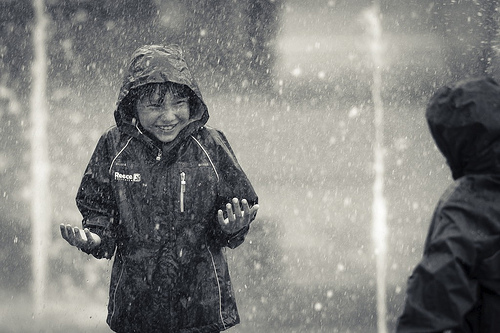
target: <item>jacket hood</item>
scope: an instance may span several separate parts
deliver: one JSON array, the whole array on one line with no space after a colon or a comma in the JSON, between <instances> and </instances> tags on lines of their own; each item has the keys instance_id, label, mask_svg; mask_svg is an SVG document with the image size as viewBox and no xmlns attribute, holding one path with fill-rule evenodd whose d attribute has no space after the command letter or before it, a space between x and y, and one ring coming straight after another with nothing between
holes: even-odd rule
<instances>
[{"instance_id":1,"label":"jacket hood","mask_svg":"<svg viewBox=\"0 0 500 333\"><path fill-rule=\"evenodd\" d=\"M200 90L183 56L183 53L180 47L176 45L146 45L137 49L132 55L118 96L117 107L114 114L117 126L123 130L128 130L133 132L137 132L136 125L135 112L134 108L127 99L131 90L140 86L152 83L160 83L171 82L184 85L190 88L196 97L196 101L192 107L190 119L190 124L178 135L184 137L195 129L204 125L208 120L209 116L207 107L203 100Z\"/></svg>"},{"instance_id":2,"label":"jacket hood","mask_svg":"<svg viewBox=\"0 0 500 333\"><path fill-rule=\"evenodd\" d=\"M491 78L476 78L458 82L451 86L442 87L432 96L427 107L426 116L429 128L437 146L446 159L448 164L451 169L453 178L457 179L467 174L491 174L500 172L500 86Z\"/></svg>"}]
</instances>

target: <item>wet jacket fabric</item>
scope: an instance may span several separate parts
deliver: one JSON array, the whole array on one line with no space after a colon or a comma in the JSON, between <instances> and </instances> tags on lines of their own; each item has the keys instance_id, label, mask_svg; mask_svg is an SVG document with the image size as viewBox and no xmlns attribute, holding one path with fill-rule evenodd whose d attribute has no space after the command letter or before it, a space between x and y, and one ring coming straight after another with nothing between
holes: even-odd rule
<instances>
[{"instance_id":1,"label":"wet jacket fabric","mask_svg":"<svg viewBox=\"0 0 500 333\"><path fill-rule=\"evenodd\" d=\"M487 333L500 332L500 88L496 82L487 77L460 82L453 86L440 89L431 99L426 112L427 121L436 144L447 160L455 180L441 197L434 212L424 247L423 257L409 278L404 310L398 321L397 332L474 332Z\"/></svg>"},{"instance_id":2,"label":"wet jacket fabric","mask_svg":"<svg viewBox=\"0 0 500 333\"><path fill-rule=\"evenodd\" d=\"M183 59L181 50L174 46L146 46L134 53L119 96L115 117L117 125L102 135L87 167L76 200L83 217L83 225L101 236L102 242L99 247L89 252L97 258L114 258L111 275L107 323L116 332L211 332L224 330L238 323L239 318L225 255L225 248L234 248L242 243L248 230L248 226L232 234L226 234L218 225L216 212L234 197L247 199L251 205L257 204L257 197L247 177L241 168L224 134L205 125L208 118L208 111L196 84ZM188 85L196 96L189 123L171 143L164 144L145 134L137 122L133 110L127 102L130 90L144 84L167 81Z\"/></svg>"}]
</instances>

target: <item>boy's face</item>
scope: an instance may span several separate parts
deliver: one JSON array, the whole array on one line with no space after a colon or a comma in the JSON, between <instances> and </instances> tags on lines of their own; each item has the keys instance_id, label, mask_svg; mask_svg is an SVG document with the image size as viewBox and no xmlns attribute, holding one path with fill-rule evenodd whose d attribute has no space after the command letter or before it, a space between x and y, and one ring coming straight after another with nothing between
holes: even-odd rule
<instances>
[{"instance_id":1,"label":"boy's face","mask_svg":"<svg viewBox=\"0 0 500 333\"><path fill-rule=\"evenodd\" d=\"M176 96L169 91L167 91L164 97L160 96L159 88L150 96L141 98L137 100L136 109L139 120L144 129L151 133L159 140L164 143L172 142L179 133L189 122L190 114L188 98L180 97Z\"/></svg>"}]
</instances>

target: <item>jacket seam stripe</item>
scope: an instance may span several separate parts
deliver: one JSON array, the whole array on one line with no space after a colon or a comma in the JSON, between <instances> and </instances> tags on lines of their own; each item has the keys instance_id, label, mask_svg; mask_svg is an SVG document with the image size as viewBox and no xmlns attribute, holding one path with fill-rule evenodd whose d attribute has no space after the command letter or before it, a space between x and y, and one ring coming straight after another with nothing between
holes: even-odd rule
<instances>
[{"instance_id":1,"label":"jacket seam stripe","mask_svg":"<svg viewBox=\"0 0 500 333\"><path fill-rule=\"evenodd\" d=\"M227 328L224 322L223 316L222 313L222 298L220 285L218 277L217 270L213 255L208 246L206 247L210 255L214 271L218 289L219 297L219 314L224 330L228 329Z\"/></svg>"},{"instance_id":2,"label":"jacket seam stripe","mask_svg":"<svg viewBox=\"0 0 500 333\"><path fill-rule=\"evenodd\" d=\"M203 146L202 145L195 137L191 135L191 136L196 143L198 144L205 154L209 160L216 175L218 183L220 180L219 175L211 158L210 157L210 156Z\"/></svg>"},{"instance_id":3,"label":"jacket seam stripe","mask_svg":"<svg viewBox=\"0 0 500 333\"><path fill-rule=\"evenodd\" d=\"M123 261L123 265L114 291L113 294L113 312L111 313L110 322L111 322L114 316L116 309L116 294L125 268L125 261Z\"/></svg>"},{"instance_id":4,"label":"jacket seam stripe","mask_svg":"<svg viewBox=\"0 0 500 333\"><path fill-rule=\"evenodd\" d=\"M126 148L132 139L132 137L130 137L127 141L127 142L123 148L119 151L113 159L111 163L109 168L108 173L111 173L111 170L113 165L118 157Z\"/></svg>"}]
</instances>

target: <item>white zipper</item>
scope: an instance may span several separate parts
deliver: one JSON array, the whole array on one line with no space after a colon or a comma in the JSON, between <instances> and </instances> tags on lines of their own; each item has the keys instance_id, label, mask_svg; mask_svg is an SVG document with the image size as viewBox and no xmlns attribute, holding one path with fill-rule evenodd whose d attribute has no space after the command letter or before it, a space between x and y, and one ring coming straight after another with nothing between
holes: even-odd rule
<instances>
[{"instance_id":1,"label":"white zipper","mask_svg":"<svg viewBox=\"0 0 500 333\"><path fill-rule=\"evenodd\" d=\"M184 194L186 190L186 185L185 174L186 173L182 172L180 174L180 211L183 212L184 212Z\"/></svg>"}]
</instances>

